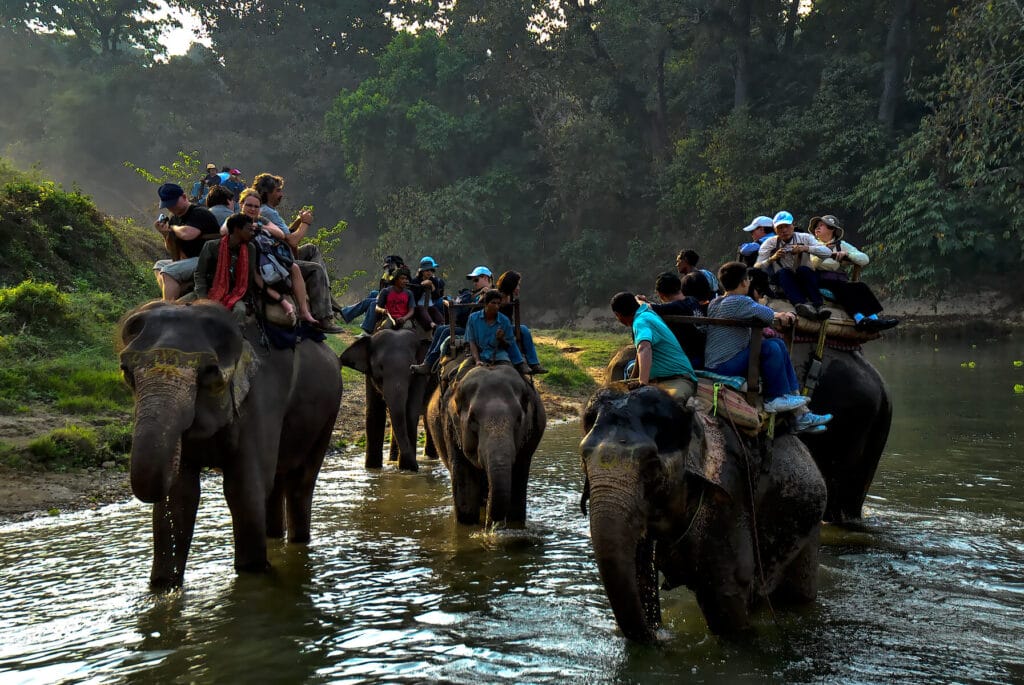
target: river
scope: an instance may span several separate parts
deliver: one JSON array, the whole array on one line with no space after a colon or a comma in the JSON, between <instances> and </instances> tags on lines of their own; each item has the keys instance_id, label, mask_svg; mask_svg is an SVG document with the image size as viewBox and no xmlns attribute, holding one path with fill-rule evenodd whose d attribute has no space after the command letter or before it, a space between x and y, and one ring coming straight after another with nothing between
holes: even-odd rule
<instances>
[{"instance_id":1,"label":"river","mask_svg":"<svg viewBox=\"0 0 1024 685\"><path fill-rule=\"evenodd\" d=\"M493 536L453 522L449 481L443 465L424 461L418 474L364 471L361 454L330 454L317 487L312 546L273 545L269 576L236 577L232 570L229 521L217 477L207 478L184 590L156 597L146 590L150 551L149 507L136 502L0 526L0 683L402 682L619 682L660 683L668 678L707 682L1024 682L1024 439L1024 396L1013 389L1024 381L1022 345L1013 341L873 343L866 352L890 383L895 407L893 430L868 501L864 530L824 529L818 603L796 611L758 612L753 637L736 644L710 636L692 596L685 588L663 593L664 641L656 648L627 644L617 631L590 550L587 522L580 508L579 424L551 426L533 462L527 530Z\"/></svg>"}]
</instances>

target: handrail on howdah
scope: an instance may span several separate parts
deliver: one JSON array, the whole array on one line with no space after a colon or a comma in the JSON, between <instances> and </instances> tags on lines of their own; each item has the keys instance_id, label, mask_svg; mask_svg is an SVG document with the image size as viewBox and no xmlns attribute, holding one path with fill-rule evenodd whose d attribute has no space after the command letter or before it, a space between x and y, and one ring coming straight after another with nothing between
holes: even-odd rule
<instances>
[{"instance_id":1,"label":"handrail on howdah","mask_svg":"<svg viewBox=\"0 0 1024 685\"><path fill-rule=\"evenodd\" d=\"M708 325L747 328L751 328L750 352L746 377L747 385L747 391L746 395L748 402L755 406L759 395L759 376L760 350L764 323L754 319L745 320L676 315L667 315L663 317L667 325L677 324Z\"/></svg>"}]
</instances>

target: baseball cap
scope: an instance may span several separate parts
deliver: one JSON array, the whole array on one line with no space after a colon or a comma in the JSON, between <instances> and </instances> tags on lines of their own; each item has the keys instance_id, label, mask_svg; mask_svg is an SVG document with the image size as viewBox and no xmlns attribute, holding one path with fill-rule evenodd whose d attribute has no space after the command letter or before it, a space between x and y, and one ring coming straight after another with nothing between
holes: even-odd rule
<instances>
[{"instance_id":1,"label":"baseball cap","mask_svg":"<svg viewBox=\"0 0 1024 685\"><path fill-rule=\"evenodd\" d=\"M179 198L185 194L181 186L173 183L164 183L158 189L158 194L161 201L160 208L168 208L176 204Z\"/></svg>"},{"instance_id":2,"label":"baseball cap","mask_svg":"<svg viewBox=\"0 0 1024 685\"><path fill-rule=\"evenodd\" d=\"M491 270L485 266L477 266L465 277L468 279L472 279L481 276L493 277Z\"/></svg>"},{"instance_id":3,"label":"baseball cap","mask_svg":"<svg viewBox=\"0 0 1024 685\"><path fill-rule=\"evenodd\" d=\"M761 215L754 218L750 224L742 229L744 232L752 232L757 228L773 228L774 226L772 219L770 217Z\"/></svg>"},{"instance_id":4,"label":"baseball cap","mask_svg":"<svg viewBox=\"0 0 1024 685\"><path fill-rule=\"evenodd\" d=\"M778 212L774 217L773 222L773 226L776 227L782 224L787 224L791 225L794 223L794 219L793 215L789 212L784 210Z\"/></svg>"},{"instance_id":5,"label":"baseball cap","mask_svg":"<svg viewBox=\"0 0 1024 685\"><path fill-rule=\"evenodd\" d=\"M212 163L208 163L206 166L206 168L207 170L212 169L216 170L216 165Z\"/></svg>"},{"instance_id":6,"label":"baseball cap","mask_svg":"<svg viewBox=\"0 0 1024 685\"><path fill-rule=\"evenodd\" d=\"M419 265L419 269L421 270L438 269L438 264L432 257L428 256L424 256L420 261Z\"/></svg>"},{"instance_id":7,"label":"baseball cap","mask_svg":"<svg viewBox=\"0 0 1024 685\"><path fill-rule=\"evenodd\" d=\"M231 169L229 173L232 175L241 175L241 171L237 169L233 168L234 169Z\"/></svg>"}]
</instances>

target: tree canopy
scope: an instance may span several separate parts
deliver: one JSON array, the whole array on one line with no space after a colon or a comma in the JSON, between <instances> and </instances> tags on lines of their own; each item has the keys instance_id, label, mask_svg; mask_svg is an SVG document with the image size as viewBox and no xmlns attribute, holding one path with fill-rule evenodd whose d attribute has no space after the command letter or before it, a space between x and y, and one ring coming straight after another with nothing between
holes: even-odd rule
<instances>
[{"instance_id":1,"label":"tree canopy","mask_svg":"<svg viewBox=\"0 0 1024 685\"><path fill-rule=\"evenodd\" d=\"M312 203L326 226L344 218L352 226L338 255L344 268L369 267L380 254L431 255L455 271L481 263L524 271L530 291L560 293L549 301L567 312L606 301L609 293L626 288L647 289L679 249L696 249L710 268L732 257L752 216L788 209L804 225L813 214L838 214L850 238L874 256L865 277L890 291L942 291L995 272L1020 271L1024 248L1024 5L1018 0L959 3L930 0L676 0L404 0L171 2L198 15L211 44L159 63L161 33L171 18L154 18L152 2L79 0L65 3L15 2L0 18L0 84L8 95L0 104L0 153L43 166L63 182L76 181L109 209L145 217L156 196L121 165L126 160L151 168L170 162L179 150L199 150L210 161L242 168L247 178L265 170L286 176L286 209Z\"/></svg>"}]
</instances>

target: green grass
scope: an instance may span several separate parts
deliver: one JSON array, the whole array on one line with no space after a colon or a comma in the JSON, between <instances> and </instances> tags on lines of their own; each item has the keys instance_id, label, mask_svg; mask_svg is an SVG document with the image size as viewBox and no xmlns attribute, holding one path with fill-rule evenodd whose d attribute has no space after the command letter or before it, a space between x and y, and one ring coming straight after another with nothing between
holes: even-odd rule
<instances>
[{"instance_id":1,"label":"green grass","mask_svg":"<svg viewBox=\"0 0 1024 685\"><path fill-rule=\"evenodd\" d=\"M562 353L558 347L541 343L536 345L541 364L547 368L549 373L541 377L545 388L555 392L574 395L579 395L591 392L596 388L596 384L590 374Z\"/></svg>"},{"instance_id":2,"label":"green grass","mask_svg":"<svg viewBox=\"0 0 1024 685\"><path fill-rule=\"evenodd\" d=\"M605 368L613 355L624 346L630 344L630 338L627 332L619 333L597 332L562 329L535 331L537 335L557 338L560 347L579 349L577 364L584 368Z\"/></svg>"}]
</instances>

